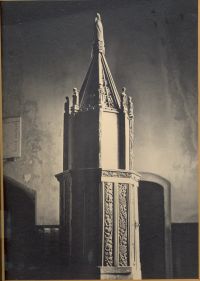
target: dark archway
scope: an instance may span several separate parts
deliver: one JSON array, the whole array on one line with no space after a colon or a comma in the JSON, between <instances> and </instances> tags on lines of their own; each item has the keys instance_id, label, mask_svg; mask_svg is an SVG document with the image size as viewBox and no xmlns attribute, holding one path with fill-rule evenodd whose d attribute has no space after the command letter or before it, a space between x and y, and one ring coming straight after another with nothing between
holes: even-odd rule
<instances>
[{"instance_id":1,"label":"dark archway","mask_svg":"<svg viewBox=\"0 0 200 281\"><path fill-rule=\"evenodd\" d=\"M22 184L8 177L4 177L4 221L5 245L6 279L11 279L16 277L23 278L23 275L34 262L36 253L35 249L36 235L37 235L35 225L35 207L36 193Z\"/></svg>"},{"instance_id":2,"label":"dark archway","mask_svg":"<svg viewBox=\"0 0 200 281\"><path fill-rule=\"evenodd\" d=\"M159 176L154 174L141 172L142 177L139 186L138 194L139 206L140 232L140 249L142 273L142 278L172 278L172 259L171 236L171 215L170 192L170 182Z\"/></svg>"}]
</instances>

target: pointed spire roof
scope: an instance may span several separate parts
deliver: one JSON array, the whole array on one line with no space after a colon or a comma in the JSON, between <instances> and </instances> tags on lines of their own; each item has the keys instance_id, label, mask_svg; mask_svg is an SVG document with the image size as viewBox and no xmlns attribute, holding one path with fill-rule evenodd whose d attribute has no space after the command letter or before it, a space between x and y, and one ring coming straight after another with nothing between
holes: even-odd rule
<instances>
[{"instance_id":1,"label":"pointed spire roof","mask_svg":"<svg viewBox=\"0 0 200 281\"><path fill-rule=\"evenodd\" d=\"M114 110L118 110L121 106L121 101L116 87L109 68L105 56L105 47L104 40L103 27L100 15L97 13L95 20L94 30L94 34L93 53L91 62L89 68L82 86L80 92L80 110L87 110L94 109L98 107L102 107L106 109Z\"/></svg>"}]
</instances>

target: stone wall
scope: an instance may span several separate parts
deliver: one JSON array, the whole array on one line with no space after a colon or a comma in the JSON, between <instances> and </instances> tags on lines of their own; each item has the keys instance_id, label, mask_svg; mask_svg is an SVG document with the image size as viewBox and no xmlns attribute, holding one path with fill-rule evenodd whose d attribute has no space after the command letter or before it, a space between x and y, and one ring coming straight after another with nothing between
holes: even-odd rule
<instances>
[{"instance_id":1,"label":"stone wall","mask_svg":"<svg viewBox=\"0 0 200 281\"><path fill-rule=\"evenodd\" d=\"M97 11L101 13L105 31L106 55L112 73L119 90L125 85L127 89L127 94L133 96L135 107L135 170L155 173L169 180L172 186L172 221L177 222L197 222L197 61L197 1L165 0L159 1L153 0L147 1L134 1L108 1L97 4L68 4L68 1L43 3L6 2L2 4L3 10L3 113L4 117L22 116L22 157L15 162L4 162L4 174L37 191L37 224L56 224L59 220L59 185L54 175L62 170L63 156L63 117L65 96L71 94L74 87L80 88L90 61L93 36L93 20Z\"/></svg>"}]
</instances>

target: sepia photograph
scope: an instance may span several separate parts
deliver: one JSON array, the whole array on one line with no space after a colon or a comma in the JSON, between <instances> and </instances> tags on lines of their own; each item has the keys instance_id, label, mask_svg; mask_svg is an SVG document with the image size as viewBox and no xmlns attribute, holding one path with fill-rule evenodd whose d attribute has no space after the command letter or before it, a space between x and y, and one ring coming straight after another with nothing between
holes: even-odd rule
<instances>
[{"instance_id":1,"label":"sepia photograph","mask_svg":"<svg viewBox=\"0 0 200 281\"><path fill-rule=\"evenodd\" d=\"M55 1L1 1L2 94L3 183L1 187L3 199L3 247L2 260L4 280L88 280L195 279L199 279L198 236L198 91L197 83L198 0L96 0Z\"/></svg>"}]
</instances>

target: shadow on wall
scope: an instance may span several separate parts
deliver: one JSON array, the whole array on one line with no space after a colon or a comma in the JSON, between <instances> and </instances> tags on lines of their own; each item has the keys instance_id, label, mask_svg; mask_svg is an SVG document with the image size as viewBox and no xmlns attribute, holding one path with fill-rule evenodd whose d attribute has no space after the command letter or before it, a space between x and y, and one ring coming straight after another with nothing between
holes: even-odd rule
<instances>
[{"instance_id":1,"label":"shadow on wall","mask_svg":"<svg viewBox=\"0 0 200 281\"><path fill-rule=\"evenodd\" d=\"M37 234L35 228L35 205L36 195L35 191L30 189L18 182L8 177L4 177L4 213L5 235L5 260L6 278L10 279L18 272L23 272L23 269L31 267L35 259L36 255L36 250L35 243Z\"/></svg>"}]
</instances>

